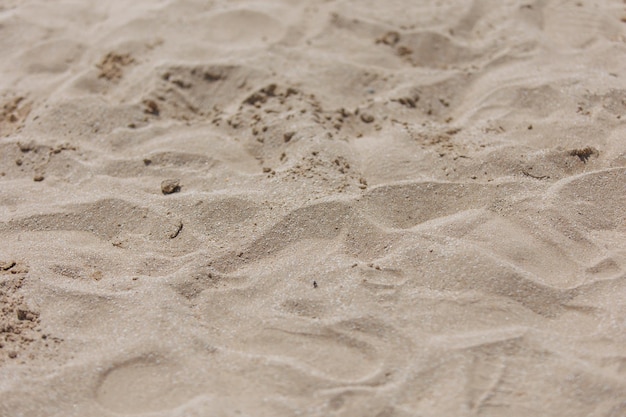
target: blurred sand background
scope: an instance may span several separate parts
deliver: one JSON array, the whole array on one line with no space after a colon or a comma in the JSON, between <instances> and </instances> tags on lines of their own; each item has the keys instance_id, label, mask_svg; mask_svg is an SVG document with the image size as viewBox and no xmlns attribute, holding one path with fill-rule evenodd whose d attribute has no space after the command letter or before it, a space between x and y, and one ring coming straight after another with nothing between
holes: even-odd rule
<instances>
[{"instance_id":1,"label":"blurred sand background","mask_svg":"<svg viewBox=\"0 0 626 417\"><path fill-rule=\"evenodd\" d=\"M626 417L626 3L618 0L464 0L62 1L3 0L0 7L0 416L515 416Z\"/></svg>"}]
</instances>

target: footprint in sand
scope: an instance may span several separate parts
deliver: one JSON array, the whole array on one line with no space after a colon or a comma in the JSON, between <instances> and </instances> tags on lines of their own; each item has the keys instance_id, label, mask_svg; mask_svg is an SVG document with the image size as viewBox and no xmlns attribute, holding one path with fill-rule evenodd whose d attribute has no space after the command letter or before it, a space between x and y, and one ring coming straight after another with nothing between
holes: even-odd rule
<instances>
[{"instance_id":1,"label":"footprint in sand","mask_svg":"<svg viewBox=\"0 0 626 417\"><path fill-rule=\"evenodd\" d=\"M140 359L115 366L104 374L96 393L96 397L99 403L106 408L116 413L127 414L135 414L162 411L172 409L185 403L195 396L199 394L197 388L188 377L188 373L182 368L174 364L155 360Z\"/></svg>"}]
</instances>

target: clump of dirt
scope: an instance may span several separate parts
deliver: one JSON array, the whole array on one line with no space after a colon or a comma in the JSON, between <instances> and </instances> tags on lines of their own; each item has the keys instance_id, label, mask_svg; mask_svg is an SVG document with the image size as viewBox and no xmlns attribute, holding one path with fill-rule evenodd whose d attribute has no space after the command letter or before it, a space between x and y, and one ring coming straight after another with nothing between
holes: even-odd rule
<instances>
[{"instance_id":1,"label":"clump of dirt","mask_svg":"<svg viewBox=\"0 0 626 417\"><path fill-rule=\"evenodd\" d=\"M36 339L41 338L39 326L39 313L28 307L23 296L20 292L26 275L28 271L24 266L12 261L1 261L0 266L0 365L5 361L19 358L27 347Z\"/></svg>"},{"instance_id":2,"label":"clump of dirt","mask_svg":"<svg viewBox=\"0 0 626 417\"><path fill-rule=\"evenodd\" d=\"M60 154L70 151L76 151L77 147L66 143L61 143L53 146L45 145L30 139L30 141L19 141L15 143L7 143L3 150L5 158L13 160L14 166L14 172L18 172L23 175L30 176L36 183L45 180L45 172L49 164L61 156Z\"/></svg>"},{"instance_id":3,"label":"clump of dirt","mask_svg":"<svg viewBox=\"0 0 626 417\"><path fill-rule=\"evenodd\" d=\"M577 156L584 164L588 161L591 156L596 156L599 154L598 150L592 147L584 147L586 148L578 149L574 149L569 152L570 157L571 156Z\"/></svg>"},{"instance_id":4,"label":"clump of dirt","mask_svg":"<svg viewBox=\"0 0 626 417\"><path fill-rule=\"evenodd\" d=\"M17 96L9 99L2 104L0 108L0 135L5 135L10 134L20 129L24 121L30 112L32 107L30 102L28 102L24 96Z\"/></svg>"},{"instance_id":5,"label":"clump of dirt","mask_svg":"<svg viewBox=\"0 0 626 417\"><path fill-rule=\"evenodd\" d=\"M110 81L113 81L121 79L123 75L123 68L135 62L134 58L131 57L130 54L121 54L110 52L105 56L97 66L100 70L99 78L104 78Z\"/></svg>"}]
</instances>

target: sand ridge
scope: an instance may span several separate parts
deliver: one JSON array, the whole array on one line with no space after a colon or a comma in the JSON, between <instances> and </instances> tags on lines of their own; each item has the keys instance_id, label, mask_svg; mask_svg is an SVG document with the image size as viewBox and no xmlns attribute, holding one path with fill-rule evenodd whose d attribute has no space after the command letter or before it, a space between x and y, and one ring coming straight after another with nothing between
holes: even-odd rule
<instances>
[{"instance_id":1,"label":"sand ridge","mask_svg":"<svg viewBox=\"0 0 626 417\"><path fill-rule=\"evenodd\" d=\"M199 416L203 415L462 416L617 416L626 415L626 127L625 3L618 1L331 1L112 1L101 4L33 0L0 4L0 46L4 52L0 95L0 416Z\"/></svg>"}]
</instances>

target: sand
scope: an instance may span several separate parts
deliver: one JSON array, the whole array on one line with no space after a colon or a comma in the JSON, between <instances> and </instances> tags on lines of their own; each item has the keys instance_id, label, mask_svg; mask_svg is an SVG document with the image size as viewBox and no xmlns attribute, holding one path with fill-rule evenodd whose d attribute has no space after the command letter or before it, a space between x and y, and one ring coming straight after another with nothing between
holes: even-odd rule
<instances>
[{"instance_id":1,"label":"sand","mask_svg":"<svg viewBox=\"0 0 626 417\"><path fill-rule=\"evenodd\" d=\"M626 417L626 4L622 1L501 0L121 1L98 2L7 0L0 3L0 379L0 416L591 416Z\"/></svg>"}]
</instances>

